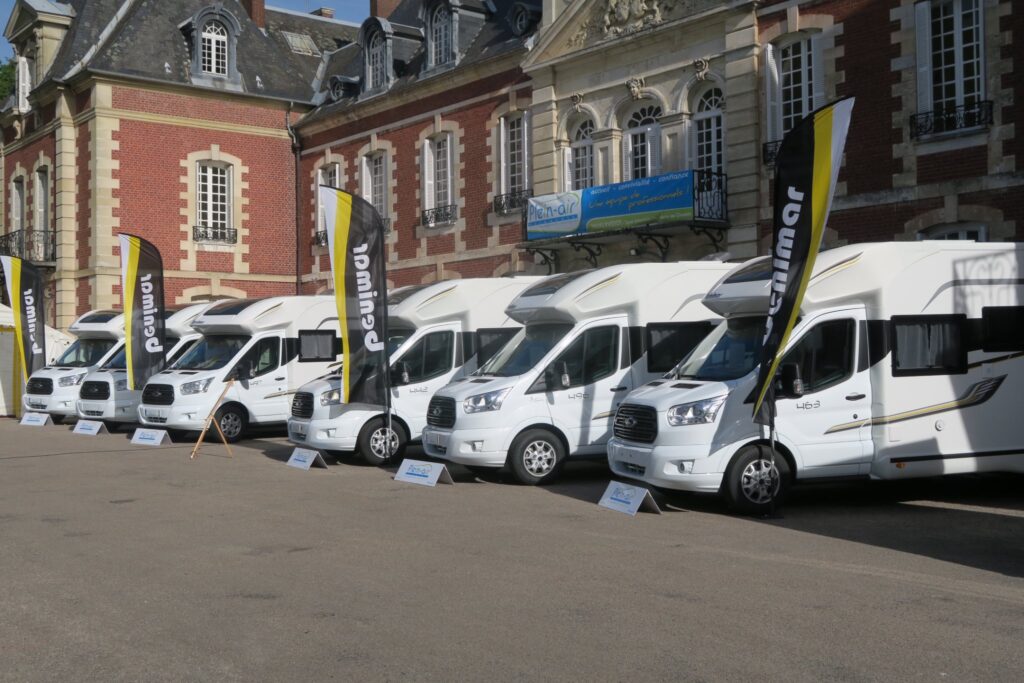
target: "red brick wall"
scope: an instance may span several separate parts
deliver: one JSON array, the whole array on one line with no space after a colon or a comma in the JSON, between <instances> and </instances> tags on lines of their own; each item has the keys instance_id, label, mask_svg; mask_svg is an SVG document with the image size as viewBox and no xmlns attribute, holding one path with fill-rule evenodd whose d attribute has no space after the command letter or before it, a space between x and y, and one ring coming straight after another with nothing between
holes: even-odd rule
<instances>
[{"instance_id":1,"label":"red brick wall","mask_svg":"<svg viewBox=\"0 0 1024 683\"><path fill-rule=\"evenodd\" d=\"M987 146L981 146L958 150L917 156L917 178L919 183L930 183L983 176L987 174Z\"/></svg>"},{"instance_id":2,"label":"red brick wall","mask_svg":"<svg viewBox=\"0 0 1024 683\"><path fill-rule=\"evenodd\" d=\"M50 202L52 207L54 184L53 179L55 175L53 165L55 158L55 137L51 134L39 138L23 148L13 151L8 151L4 156L4 178L7 185L5 189L6 203L4 209L3 224L13 230L9 223L11 219L14 199L13 194L10 190L16 167L19 163L24 171L25 195L24 219L23 227L30 230L40 229L35 223L35 185L34 168L39 159L40 152L49 159L50 173ZM51 210L50 217L52 226L53 215Z\"/></svg>"},{"instance_id":3,"label":"red brick wall","mask_svg":"<svg viewBox=\"0 0 1024 683\"><path fill-rule=\"evenodd\" d=\"M124 87L114 87L112 93L112 104L114 108L198 120L209 120L225 123L280 129L285 127L286 104L258 104L228 99L227 96L201 96L186 94L176 94Z\"/></svg>"}]
</instances>

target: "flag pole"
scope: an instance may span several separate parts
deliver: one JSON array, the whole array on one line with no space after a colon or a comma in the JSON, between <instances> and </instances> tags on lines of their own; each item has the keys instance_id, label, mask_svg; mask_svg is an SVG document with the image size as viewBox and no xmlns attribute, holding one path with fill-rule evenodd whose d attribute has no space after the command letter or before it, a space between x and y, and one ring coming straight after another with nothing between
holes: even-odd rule
<instances>
[{"instance_id":1,"label":"flag pole","mask_svg":"<svg viewBox=\"0 0 1024 683\"><path fill-rule=\"evenodd\" d=\"M392 416L391 383L391 378L389 348L389 321L387 299L387 248L383 221L378 212L374 211L381 236L381 245L382 257L380 270L381 274L380 292L384 299L384 313L382 325L384 350L384 372L386 423L387 435L387 447L385 461L389 463L393 453L391 437L393 433Z\"/></svg>"}]
</instances>

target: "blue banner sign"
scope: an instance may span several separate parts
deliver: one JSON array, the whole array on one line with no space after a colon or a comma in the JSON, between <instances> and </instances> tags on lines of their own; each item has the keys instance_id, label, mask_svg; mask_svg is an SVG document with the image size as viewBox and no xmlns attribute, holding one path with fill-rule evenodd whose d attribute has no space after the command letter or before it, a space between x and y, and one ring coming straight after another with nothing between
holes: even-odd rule
<instances>
[{"instance_id":1,"label":"blue banner sign","mask_svg":"<svg viewBox=\"0 0 1024 683\"><path fill-rule=\"evenodd\" d=\"M533 240L647 227L657 227L693 221L693 171L686 170L637 180L529 198L527 221L527 240Z\"/></svg>"}]
</instances>

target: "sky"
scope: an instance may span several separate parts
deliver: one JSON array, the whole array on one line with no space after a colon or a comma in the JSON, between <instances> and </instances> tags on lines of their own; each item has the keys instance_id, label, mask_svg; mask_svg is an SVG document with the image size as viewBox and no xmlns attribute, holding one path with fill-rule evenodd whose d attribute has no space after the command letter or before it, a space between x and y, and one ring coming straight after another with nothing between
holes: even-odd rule
<instances>
[{"instance_id":1,"label":"sky","mask_svg":"<svg viewBox=\"0 0 1024 683\"><path fill-rule=\"evenodd\" d=\"M369 14L369 0L267 0L267 6L281 7L298 11L309 12L320 7L330 7L336 10L336 18L357 23L361 23ZM0 20L5 26L7 20L10 16L15 0L0 0ZM0 60L5 60L11 57L12 53L11 46L0 37Z\"/></svg>"}]
</instances>

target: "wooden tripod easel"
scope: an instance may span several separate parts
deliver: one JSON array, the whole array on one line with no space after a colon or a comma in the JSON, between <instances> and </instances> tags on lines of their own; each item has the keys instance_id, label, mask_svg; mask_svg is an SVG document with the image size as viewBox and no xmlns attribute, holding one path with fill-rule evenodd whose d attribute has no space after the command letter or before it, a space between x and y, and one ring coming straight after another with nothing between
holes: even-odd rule
<instances>
[{"instance_id":1,"label":"wooden tripod easel","mask_svg":"<svg viewBox=\"0 0 1024 683\"><path fill-rule=\"evenodd\" d=\"M233 457L233 452L215 417L218 410L226 394L234 383L234 379L230 379L226 384L221 394L216 401L206 419L204 426L194 447L191 453L190 459L195 459L207 433L212 423L218 433L228 452L229 457Z\"/></svg>"}]
</instances>

